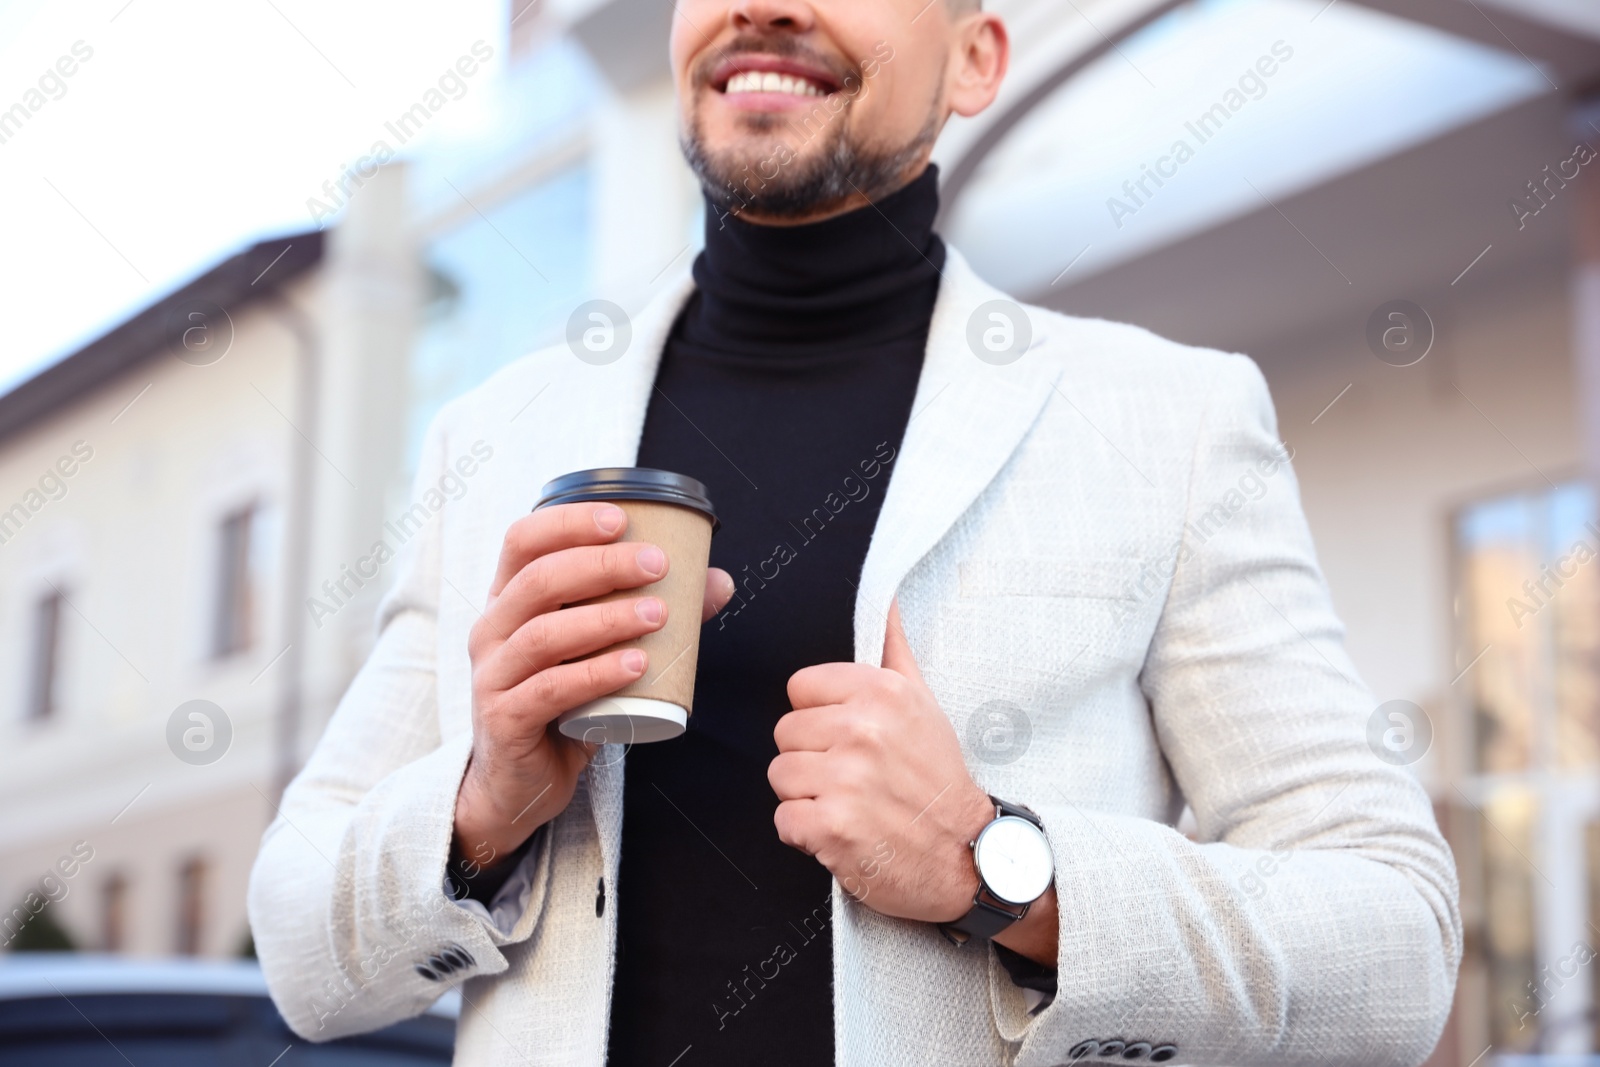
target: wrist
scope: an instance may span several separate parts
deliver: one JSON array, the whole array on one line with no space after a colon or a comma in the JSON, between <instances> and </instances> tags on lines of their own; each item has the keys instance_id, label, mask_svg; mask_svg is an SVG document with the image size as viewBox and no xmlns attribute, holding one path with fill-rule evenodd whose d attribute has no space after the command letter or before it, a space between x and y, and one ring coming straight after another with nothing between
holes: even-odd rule
<instances>
[{"instance_id":1,"label":"wrist","mask_svg":"<svg viewBox=\"0 0 1600 1067\"><path fill-rule=\"evenodd\" d=\"M474 755L469 763L457 795L454 817L451 856L453 863L492 867L496 861L522 845L543 821L533 818L535 813L525 808L520 818L503 812L481 769L482 765Z\"/></svg>"},{"instance_id":2,"label":"wrist","mask_svg":"<svg viewBox=\"0 0 1600 1067\"><path fill-rule=\"evenodd\" d=\"M1059 900L1053 881L1049 889L1031 905L1026 916L995 936L993 941L1041 965L1053 968L1058 967L1059 917Z\"/></svg>"},{"instance_id":3,"label":"wrist","mask_svg":"<svg viewBox=\"0 0 1600 1067\"><path fill-rule=\"evenodd\" d=\"M969 782L961 797L960 815L953 823L954 837L947 850L953 856L952 875L946 896L940 909L941 922L954 921L969 912L981 887L981 880L975 863L972 844L985 826L994 819L996 810L993 801L976 783Z\"/></svg>"}]
</instances>

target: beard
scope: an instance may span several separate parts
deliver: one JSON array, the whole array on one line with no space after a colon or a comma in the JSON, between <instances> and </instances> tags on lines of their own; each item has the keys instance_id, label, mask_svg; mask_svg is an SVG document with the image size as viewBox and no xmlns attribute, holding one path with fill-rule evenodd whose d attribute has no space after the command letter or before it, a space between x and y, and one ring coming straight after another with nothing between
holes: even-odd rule
<instances>
[{"instance_id":1,"label":"beard","mask_svg":"<svg viewBox=\"0 0 1600 1067\"><path fill-rule=\"evenodd\" d=\"M869 89L859 70L851 74L858 89L837 113L825 108L825 127L810 135L789 118L757 113L746 120L757 134L787 127L808 151L803 157L779 136L765 148L749 146L714 151L707 145L699 113L692 114L680 146L708 201L723 215L749 213L777 219L800 219L859 195L872 203L904 186L906 173L928 153L940 130L938 102L931 102L926 123L912 138L900 145L870 143L851 135L848 119L857 99ZM791 55L796 49L781 38L759 50ZM702 91L708 82L695 79ZM848 87L849 77L840 79Z\"/></svg>"}]
</instances>

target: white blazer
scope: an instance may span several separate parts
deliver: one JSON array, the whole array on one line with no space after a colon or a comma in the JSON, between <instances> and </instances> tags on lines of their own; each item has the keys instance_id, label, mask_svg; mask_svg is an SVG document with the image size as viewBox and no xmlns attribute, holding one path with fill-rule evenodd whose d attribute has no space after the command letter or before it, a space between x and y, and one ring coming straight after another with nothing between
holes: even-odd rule
<instances>
[{"instance_id":1,"label":"white blazer","mask_svg":"<svg viewBox=\"0 0 1600 1067\"><path fill-rule=\"evenodd\" d=\"M1347 659L1261 374L1248 358L1176 345L1137 328L1027 308L1034 347L1006 366L977 359L967 338L980 305L1004 298L950 251L912 412L860 578L854 614L856 661L879 664L891 597L898 595L909 642L982 787L1041 814L1057 861L1059 994L1037 1015L987 946L955 949L930 925L881 916L833 887L834 1026L838 1067L1047 1065L1172 1044L1179 1064L1417 1065L1431 1052L1449 1012L1462 941L1456 872L1422 787L1370 748L1367 726L1377 704ZM457 1064L600 1065L605 1055L618 909L596 907L601 888L616 899L625 752L602 748L566 811L540 831L523 894L493 920L448 900L443 888L456 794L471 744L468 631L484 602L506 527L529 511L544 481L573 469L633 464L661 348L693 284L685 277L637 316L625 356L591 366L562 344L520 360L445 408L427 436L412 509L381 532L395 558L376 645L266 833L250 882L249 917L270 990L293 1029L312 1041L372 1029L422 1012L448 988L462 989ZM1025 725L1003 759L981 745L997 711ZM1199 827L1193 841L1173 828L1186 800ZM684 1062L721 1062L709 1046Z\"/></svg>"}]
</instances>

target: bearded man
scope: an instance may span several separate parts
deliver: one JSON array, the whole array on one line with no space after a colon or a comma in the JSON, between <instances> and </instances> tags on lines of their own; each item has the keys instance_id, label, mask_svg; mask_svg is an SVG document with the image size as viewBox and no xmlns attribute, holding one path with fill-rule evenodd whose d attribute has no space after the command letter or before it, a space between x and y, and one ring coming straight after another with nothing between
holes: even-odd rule
<instances>
[{"instance_id":1,"label":"bearded man","mask_svg":"<svg viewBox=\"0 0 1600 1067\"><path fill-rule=\"evenodd\" d=\"M1462 941L1455 870L1422 788L1369 738L1375 705L1344 652L1263 379L1246 357L1181 347L1137 329L1020 306L982 282L937 235L933 142L951 115L976 116L996 99L1010 51L1002 19L960 0L677 0L670 46L685 152L706 194L705 246L691 272L636 317L631 348L605 364L561 346L520 360L439 415L424 450L417 485L429 486L477 441L502 456L406 547L373 651L266 835L250 887L251 926L274 999L297 1033L313 1041L388 1025L460 987L459 1064L1048 1066L1069 1061L1217 1064L1420 1064L1448 1015ZM558 717L639 679L652 664L627 642L662 627L667 606L655 595L589 600L655 583L673 563L659 546L627 540L622 510L594 499L527 511L539 485L569 471L630 465L678 471L708 485L722 526L713 543L692 716L682 737L650 744L596 746L561 734ZM1195 830L1174 829L1187 803Z\"/></svg>"}]
</instances>

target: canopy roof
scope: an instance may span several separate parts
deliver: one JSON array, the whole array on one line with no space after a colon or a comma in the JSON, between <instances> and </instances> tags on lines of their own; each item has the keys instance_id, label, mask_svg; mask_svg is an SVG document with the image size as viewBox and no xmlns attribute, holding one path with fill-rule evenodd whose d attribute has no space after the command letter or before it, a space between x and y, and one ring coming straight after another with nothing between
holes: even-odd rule
<instances>
[{"instance_id":1,"label":"canopy roof","mask_svg":"<svg viewBox=\"0 0 1600 1067\"><path fill-rule=\"evenodd\" d=\"M1235 218L1282 203L1286 197L1556 89L1549 64L1347 2L1328 5L1325 0L1201 0L1170 11L1112 48L1038 103L982 158L948 210L946 231L990 281L1019 294L1039 295Z\"/></svg>"}]
</instances>

